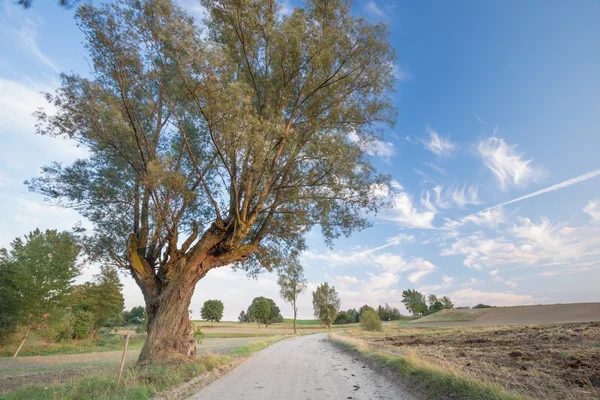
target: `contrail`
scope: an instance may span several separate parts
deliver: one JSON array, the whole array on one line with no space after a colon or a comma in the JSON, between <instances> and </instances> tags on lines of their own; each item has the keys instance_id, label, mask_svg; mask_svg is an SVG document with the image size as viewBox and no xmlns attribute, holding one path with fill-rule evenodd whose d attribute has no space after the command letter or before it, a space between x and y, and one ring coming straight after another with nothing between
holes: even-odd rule
<instances>
[{"instance_id":1,"label":"contrail","mask_svg":"<svg viewBox=\"0 0 600 400\"><path fill-rule=\"evenodd\" d=\"M476 213L475 214L481 213L501 207L517 202L537 196L543 194L557 190L588 180L600 175L600 169L595 170L581 175L551 186L529 194L520 197L503 203L492 206Z\"/></svg>"}]
</instances>

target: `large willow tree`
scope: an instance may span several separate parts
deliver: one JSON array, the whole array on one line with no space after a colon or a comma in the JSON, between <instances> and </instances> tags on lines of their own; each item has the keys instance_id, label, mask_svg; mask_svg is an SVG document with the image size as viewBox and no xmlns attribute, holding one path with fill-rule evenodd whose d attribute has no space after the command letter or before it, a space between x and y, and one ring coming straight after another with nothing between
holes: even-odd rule
<instances>
[{"instance_id":1,"label":"large willow tree","mask_svg":"<svg viewBox=\"0 0 600 400\"><path fill-rule=\"evenodd\" d=\"M89 150L89 156L70 165L52 164L28 183L31 189L64 206L73 207L94 223L95 230L86 234L89 255L129 270L144 294L148 319L148 338L140 356L140 363L176 355L195 356L195 343L187 309L197 282L212 269L232 264L253 273L276 266L305 247L303 235L317 224L328 241L366 226L365 211L374 211L379 205L373 189L387 180L375 172L365 151L378 134L377 126L392 122L395 113L388 96L393 84L394 55L386 26L353 17L347 0L310 0L287 17L280 16L277 3L271 0L203 0L208 15L202 29L171 0L126 0L100 7L84 5L77 10L76 19L86 38L92 68L90 77L63 74L61 87L47 98L55 113L38 112L40 134L73 138Z\"/></svg>"}]
</instances>

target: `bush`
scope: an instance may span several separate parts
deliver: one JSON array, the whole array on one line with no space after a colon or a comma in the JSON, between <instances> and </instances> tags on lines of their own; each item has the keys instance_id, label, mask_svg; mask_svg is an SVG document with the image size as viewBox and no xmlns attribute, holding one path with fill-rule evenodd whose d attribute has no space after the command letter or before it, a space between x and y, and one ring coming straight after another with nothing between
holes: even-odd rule
<instances>
[{"instance_id":1,"label":"bush","mask_svg":"<svg viewBox=\"0 0 600 400\"><path fill-rule=\"evenodd\" d=\"M87 311L80 311L76 313L74 322L73 327L73 339L83 339L88 338L93 327L94 321L94 313Z\"/></svg>"},{"instance_id":2,"label":"bush","mask_svg":"<svg viewBox=\"0 0 600 400\"><path fill-rule=\"evenodd\" d=\"M50 314L49 323L49 331L52 338L59 342L66 339L73 339L73 335L75 324L76 318L74 314L70 311L65 311L58 309Z\"/></svg>"},{"instance_id":3,"label":"bush","mask_svg":"<svg viewBox=\"0 0 600 400\"><path fill-rule=\"evenodd\" d=\"M349 313L345 311L340 311L342 312L339 312L333 324L337 325L342 324L347 324L352 323L354 322L353 318Z\"/></svg>"},{"instance_id":4,"label":"bush","mask_svg":"<svg viewBox=\"0 0 600 400\"><path fill-rule=\"evenodd\" d=\"M194 333L193 335L195 339L198 344L201 344L204 337L205 336L200 327L194 326Z\"/></svg>"},{"instance_id":5,"label":"bush","mask_svg":"<svg viewBox=\"0 0 600 400\"><path fill-rule=\"evenodd\" d=\"M377 312L373 310L366 310L361 314L360 319L361 326L364 330L371 331L382 331L383 329L381 320Z\"/></svg>"}]
</instances>

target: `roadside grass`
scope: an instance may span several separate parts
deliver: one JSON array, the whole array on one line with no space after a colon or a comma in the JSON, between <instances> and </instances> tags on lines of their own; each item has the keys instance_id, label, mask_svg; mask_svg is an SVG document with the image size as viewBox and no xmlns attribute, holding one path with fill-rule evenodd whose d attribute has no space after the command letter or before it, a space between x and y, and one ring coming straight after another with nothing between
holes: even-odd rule
<instances>
[{"instance_id":1,"label":"roadside grass","mask_svg":"<svg viewBox=\"0 0 600 400\"><path fill-rule=\"evenodd\" d=\"M476 320L477 318L493 309L449 309L447 310L442 310L432 314L410 321L410 323L415 324L434 322L467 322Z\"/></svg>"},{"instance_id":2,"label":"roadside grass","mask_svg":"<svg viewBox=\"0 0 600 400\"><path fill-rule=\"evenodd\" d=\"M204 334L204 339L213 338L237 338L260 337L271 337L284 335L281 333L259 332L213 332L209 332Z\"/></svg>"},{"instance_id":3,"label":"roadside grass","mask_svg":"<svg viewBox=\"0 0 600 400\"><path fill-rule=\"evenodd\" d=\"M482 400L525 400L530 398L526 395L509 392L497 383L487 381L475 375L464 374L449 363L432 363L421 358L414 350L402 356L383 353L371 350L366 342L359 339L346 337L330 333L329 337L331 341L347 349L359 352L365 358L393 371L399 375L412 387L424 392L431 399L447 398Z\"/></svg>"},{"instance_id":4,"label":"roadside grass","mask_svg":"<svg viewBox=\"0 0 600 400\"><path fill-rule=\"evenodd\" d=\"M32 333L19 353L19 357L24 356L44 356L49 355L72 354L112 351L122 350L124 341L122 335L104 332L100 332L98 337L94 338L79 340L67 340L60 342L55 342L49 341L38 335ZM14 353L18 346L18 342L13 340L0 348L0 357L11 357ZM130 338L128 349L132 350L141 349L147 336L143 335L137 335Z\"/></svg>"},{"instance_id":5,"label":"roadside grass","mask_svg":"<svg viewBox=\"0 0 600 400\"><path fill-rule=\"evenodd\" d=\"M319 320L309 319L305 320L299 319L296 320L296 325L299 326L320 326L322 325ZM287 325L293 325L293 319L289 319L287 318L285 319L284 320L284 324Z\"/></svg>"},{"instance_id":6,"label":"roadside grass","mask_svg":"<svg viewBox=\"0 0 600 400\"><path fill-rule=\"evenodd\" d=\"M210 373L235 361L248 356L269 346L285 338L279 337L262 342L254 343L234 349L229 355L218 355L210 354L199 357L193 362L151 366L143 369L138 369L133 366L124 371L121 382L117 383L116 373L104 373L72 380L70 382L56 385L36 386L32 385L8 392L0 394L0 400L38 399L43 400L71 399L118 400L141 400L150 399L158 393L171 389L202 374Z\"/></svg>"}]
</instances>

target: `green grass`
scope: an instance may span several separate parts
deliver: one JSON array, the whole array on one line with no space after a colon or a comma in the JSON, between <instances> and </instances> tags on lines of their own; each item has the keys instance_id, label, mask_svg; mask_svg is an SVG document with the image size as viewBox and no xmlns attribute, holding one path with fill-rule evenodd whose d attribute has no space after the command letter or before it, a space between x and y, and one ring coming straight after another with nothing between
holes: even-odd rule
<instances>
[{"instance_id":1,"label":"green grass","mask_svg":"<svg viewBox=\"0 0 600 400\"><path fill-rule=\"evenodd\" d=\"M76 379L68 383L43 386L29 386L5 393L0 394L0 400L15 400L26 399L53 400L57 399L82 400L86 399L103 400L148 400L158 393L172 388L201 374L212 371L216 368L232 362L237 358L245 357L257 351L261 350L284 338L278 337L262 342L254 343L237 348L227 355L208 355L200 357L193 363L181 363L158 366L152 366L142 370L131 367L126 370L120 383L116 383L116 373L107 373Z\"/></svg>"},{"instance_id":2,"label":"green grass","mask_svg":"<svg viewBox=\"0 0 600 400\"><path fill-rule=\"evenodd\" d=\"M437 322L465 322L472 321L476 319L487 312L491 309L471 309L467 310L459 309L450 309L448 310L442 310L437 312L415 320L410 322L416 324L422 323Z\"/></svg>"},{"instance_id":3,"label":"green grass","mask_svg":"<svg viewBox=\"0 0 600 400\"><path fill-rule=\"evenodd\" d=\"M202 331L205 332L204 339L213 338L236 338L259 337L267 337L280 336L284 334L280 333L260 332L232 332L214 333Z\"/></svg>"},{"instance_id":4,"label":"green grass","mask_svg":"<svg viewBox=\"0 0 600 400\"><path fill-rule=\"evenodd\" d=\"M432 399L447 398L453 398L475 400L525 400L529 397L516 393L510 393L499 385L492 382L485 382L478 378L462 374L459 371L428 363L414 357L386 354L362 348L355 344L340 337L333 338L330 334L330 340L339 345L348 349L359 352L363 357L395 372L406 382L417 391Z\"/></svg>"},{"instance_id":5,"label":"green grass","mask_svg":"<svg viewBox=\"0 0 600 400\"><path fill-rule=\"evenodd\" d=\"M49 342L35 335L31 335L25 343L18 356L44 356L49 355L72 354L123 350L124 340L122 335L103 333L99 334L97 338L93 339L77 340L67 340L60 342ZM13 342L4 346L0 350L0 357L12 357L18 346L19 342ZM145 335L130 338L128 349L132 350L141 349L145 340Z\"/></svg>"}]
</instances>

